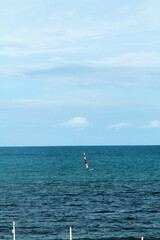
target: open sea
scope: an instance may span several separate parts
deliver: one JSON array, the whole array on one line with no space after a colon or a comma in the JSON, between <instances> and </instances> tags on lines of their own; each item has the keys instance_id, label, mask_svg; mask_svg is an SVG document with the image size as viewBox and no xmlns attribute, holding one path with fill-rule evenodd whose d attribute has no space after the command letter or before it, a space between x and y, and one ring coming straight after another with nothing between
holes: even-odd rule
<instances>
[{"instance_id":1,"label":"open sea","mask_svg":"<svg viewBox=\"0 0 160 240\"><path fill-rule=\"evenodd\" d=\"M81 146L77 147L0 147L0 240L4 239L8 240L13 239L12 230L13 221L15 221L16 227L16 240L64 240L69 239L69 228L72 227L72 234L73 240L102 240L139 239L143 236L145 240L160 239L160 146ZM82 152L86 153L87 160L89 167L95 169L92 171L86 171Z\"/></svg>"}]
</instances>

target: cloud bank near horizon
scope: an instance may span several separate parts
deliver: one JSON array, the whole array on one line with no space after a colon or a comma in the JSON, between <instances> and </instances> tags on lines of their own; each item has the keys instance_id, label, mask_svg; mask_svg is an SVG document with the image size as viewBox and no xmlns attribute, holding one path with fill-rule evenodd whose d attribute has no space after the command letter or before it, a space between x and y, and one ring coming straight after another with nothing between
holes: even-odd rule
<instances>
[{"instance_id":1,"label":"cloud bank near horizon","mask_svg":"<svg viewBox=\"0 0 160 240\"><path fill-rule=\"evenodd\" d=\"M68 121L61 124L62 126L74 129L83 129L89 126L90 126L90 124L87 120L86 118L78 116L79 117L75 117L69 120Z\"/></svg>"}]
</instances>

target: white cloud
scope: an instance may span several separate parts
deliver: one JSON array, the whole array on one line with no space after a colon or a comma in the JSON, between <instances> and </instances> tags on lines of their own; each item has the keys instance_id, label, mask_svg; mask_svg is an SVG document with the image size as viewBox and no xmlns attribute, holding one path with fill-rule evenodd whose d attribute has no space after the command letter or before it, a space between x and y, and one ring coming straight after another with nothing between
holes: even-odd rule
<instances>
[{"instance_id":1,"label":"white cloud","mask_svg":"<svg viewBox=\"0 0 160 240\"><path fill-rule=\"evenodd\" d=\"M97 3L92 4L92 1L88 1L87 11L82 7L84 3L80 3L78 8L69 1L67 7L64 3L65 8L62 8L63 4L55 3L48 0L44 2L35 0L37 1L23 1L23 4L18 1L8 6L7 0L2 6L1 21L5 23L0 27L1 33L0 43L1 47L0 56L29 56L39 54L52 54L54 55L59 53L82 52L82 53L90 47L92 54L94 50L100 49L99 44L88 44L88 42L99 38L106 39L106 35L121 34L123 31L127 33L131 31L139 32L143 31L159 29L160 25L159 4L159 0L144 1L136 3L119 4L110 4L115 7L110 12L110 8L106 2L107 1L103 1L104 9ZM111 64L117 64L117 61L127 57L124 53L124 56L120 56L104 60ZM97 12L99 10L96 16L92 13ZM38 3L38 10L36 7ZM126 63L128 61L124 59Z\"/></svg>"},{"instance_id":2,"label":"white cloud","mask_svg":"<svg viewBox=\"0 0 160 240\"><path fill-rule=\"evenodd\" d=\"M63 126L75 129L82 129L89 126L91 124L85 119L87 118L82 117L78 116L80 117L76 117L74 118L69 120L69 121L62 123L62 127Z\"/></svg>"},{"instance_id":3,"label":"white cloud","mask_svg":"<svg viewBox=\"0 0 160 240\"><path fill-rule=\"evenodd\" d=\"M134 124L130 123L122 122L123 123L112 124L107 127L107 129L115 129L117 131L122 128L130 127L134 127Z\"/></svg>"},{"instance_id":4,"label":"white cloud","mask_svg":"<svg viewBox=\"0 0 160 240\"><path fill-rule=\"evenodd\" d=\"M160 128L160 121L156 120L151 121L149 124L142 125L140 128Z\"/></svg>"},{"instance_id":5,"label":"white cloud","mask_svg":"<svg viewBox=\"0 0 160 240\"><path fill-rule=\"evenodd\" d=\"M152 52L127 52L129 53L124 53L120 55L118 55L114 57L105 58L95 61L88 61L86 62L90 63L101 66L105 66L124 67L160 67L160 53Z\"/></svg>"}]
</instances>

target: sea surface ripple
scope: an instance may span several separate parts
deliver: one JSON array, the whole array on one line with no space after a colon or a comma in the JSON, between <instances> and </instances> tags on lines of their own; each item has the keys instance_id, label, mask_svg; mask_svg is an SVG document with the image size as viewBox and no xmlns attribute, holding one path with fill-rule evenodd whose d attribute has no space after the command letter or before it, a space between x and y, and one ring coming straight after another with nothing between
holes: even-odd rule
<instances>
[{"instance_id":1,"label":"sea surface ripple","mask_svg":"<svg viewBox=\"0 0 160 240\"><path fill-rule=\"evenodd\" d=\"M47 240L51 240L69 239L69 228L72 227L73 239L94 240L102 240L139 239L143 236L145 240L160 239L160 146L81 146L77 147L0 147L0 239L12 239L12 224L14 220L16 224L16 240L38 240L42 239ZM85 151L89 167L93 168L93 171L86 171L83 156Z\"/></svg>"}]
</instances>

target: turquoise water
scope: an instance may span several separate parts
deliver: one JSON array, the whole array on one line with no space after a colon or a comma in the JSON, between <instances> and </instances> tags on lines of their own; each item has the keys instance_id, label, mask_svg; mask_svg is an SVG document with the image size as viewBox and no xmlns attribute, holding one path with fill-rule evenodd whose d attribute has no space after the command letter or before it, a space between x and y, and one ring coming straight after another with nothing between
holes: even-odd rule
<instances>
[{"instance_id":1,"label":"turquoise water","mask_svg":"<svg viewBox=\"0 0 160 240\"><path fill-rule=\"evenodd\" d=\"M38 240L43 239L48 240L69 239L69 227L72 227L73 235L73 239L91 239L95 240L116 239L138 239L142 236L146 239L160 239L160 146L116 146L83 147L0 147L0 239L12 239L12 222L16 221L16 240ZM86 172L83 156L83 152L85 152L89 166L95 170Z\"/></svg>"}]
</instances>

